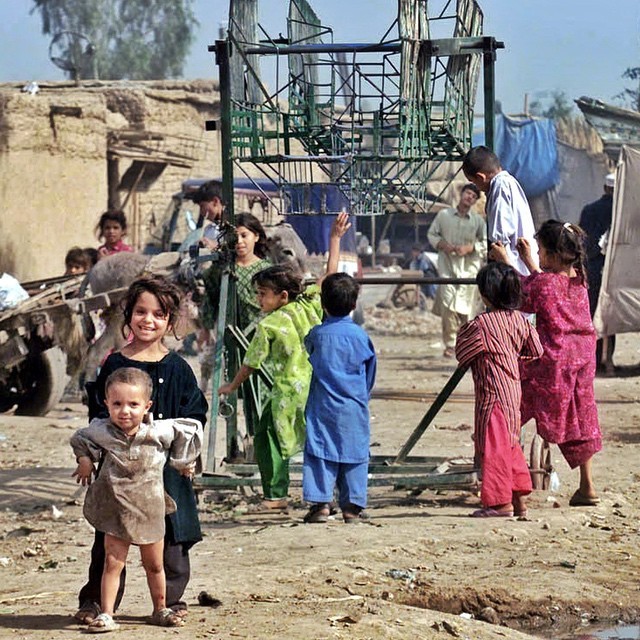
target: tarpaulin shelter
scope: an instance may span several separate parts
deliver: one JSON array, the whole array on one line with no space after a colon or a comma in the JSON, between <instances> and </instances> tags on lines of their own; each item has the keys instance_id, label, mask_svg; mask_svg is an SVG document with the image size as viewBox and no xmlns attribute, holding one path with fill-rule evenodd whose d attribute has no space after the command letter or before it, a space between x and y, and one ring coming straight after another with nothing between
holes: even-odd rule
<instances>
[{"instance_id":1,"label":"tarpaulin shelter","mask_svg":"<svg viewBox=\"0 0 640 640\"><path fill-rule=\"evenodd\" d=\"M599 335L603 336L621 333L640 331L640 271L639 267L640 227L640 150L622 146L618 164L611 227L608 240L602 283L598 304L594 318L594 325Z\"/></svg>"}]
</instances>

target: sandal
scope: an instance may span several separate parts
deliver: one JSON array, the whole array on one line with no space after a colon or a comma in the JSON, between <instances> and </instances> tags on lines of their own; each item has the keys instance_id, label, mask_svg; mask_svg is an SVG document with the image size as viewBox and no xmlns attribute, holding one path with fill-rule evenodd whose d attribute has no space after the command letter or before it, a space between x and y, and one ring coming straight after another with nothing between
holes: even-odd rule
<instances>
[{"instance_id":1,"label":"sandal","mask_svg":"<svg viewBox=\"0 0 640 640\"><path fill-rule=\"evenodd\" d=\"M569 502L569 506L575 507L576 506L596 506L600 503L600 498L596 496L586 496L581 493L579 489L574 492Z\"/></svg>"},{"instance_id":2,"label":"sandal","mask_svg":"<svg viewBox=\"0 0 640 640\"><path fill-rule=\"evenodd\" d=\"M287 513L290 508L286 499L263 499L260 503L251 505L250 505L246 513L255 514L280 514Z\"/></svg>"},{"instance_id":3,"label":"sandal","mask_svg":"<svg viewBox=\"0 0 640 640\"><path fill-rule=\"evenodd\" d=\"M188 610L185 605L175 605L169 608L174 612L174 614L183 620L187 618L188 614Z\"/></svg>"},{"instance_id":4,"label":"sandal","mask_svg":"<svg viewBox=\"0 0 640 640\"><path fill-rule=\"evenodd\" d=\"M342 513L343 517L344 524L353 524L369 520L369 516L364 510L364 508L351 504L349 508L343 509Z\"/></svg>"},{"instance_id":5,"label":"sandal","mask_svg":"<svg viewBox=\"0 0 640 640\"><path fill-rule=\"evenodd\" d=\"M179 627L184 625L184 620L171 609L165 608L154 612L148 620L148 624L164 627Z\"/></svg>"},{"instance_id":6,"label":"sandal","mask_svg":"<svg viewBox=\"0 0 640 640\"><path fill-rule=\"evenodd\" d=\"M513 517L515 513L511 510L507 511L502 511L487 507L482 509L476 510L469 514L470 517L478 518L499 517Z\"/></svg>"},{"instance_id":7,"label":"sandal","mask_svg":"<svg viewBox=\"0 0 640 640\"><path fill-rule=\"evenodd\" d=\"M73 616L76 621L82 624L87 625L94 621L101 613L100 607L97 603L90 601L85 601L80 607L78 611Z\"/></svg>"},{"instance_id":8,"label":"sandal","mask_svg":"<svg viewBox=\"0 0 640 640\"><path fill-rule=\"evenodd\" d=\"M303 521L305 523L327 523L330 514L330 508L328 503L314 503L310 508L307 514L304 516Z\"/></svg>"},{"instance_id":9,"label":"sandal","mask_svg":"<svg viewBox=\"0 0 640 640\"><path fill-rule=\"evenodd\" d=\"M119 627L113 619L111 615L106 613L101 613L87 626L87 632L92 633L101 633L114 631L118 629Z\"/></svg>"}]
</instances>

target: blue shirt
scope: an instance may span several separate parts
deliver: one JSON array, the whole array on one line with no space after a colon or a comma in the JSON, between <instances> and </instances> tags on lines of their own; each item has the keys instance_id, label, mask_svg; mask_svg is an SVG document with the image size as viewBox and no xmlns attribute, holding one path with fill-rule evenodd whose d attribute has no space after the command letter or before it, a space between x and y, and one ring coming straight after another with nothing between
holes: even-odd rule
<instances>
[{"instance_id":1,"label":"blue shirt","mask_svg":"<svg viewBox=\"0 0 640 640\"><path fill-rule=\"evenodd\" d=\"M368 404L369 396L374 384L376 371L376 358L373 346L366 332L353 322L350 317L329 317L320 325L313 328L305 338L305 344L313 370L305 414L306 420L306 452L319 458L341 463L359 463L369 461L370 424Z\"/></svg>"}]
</instances>

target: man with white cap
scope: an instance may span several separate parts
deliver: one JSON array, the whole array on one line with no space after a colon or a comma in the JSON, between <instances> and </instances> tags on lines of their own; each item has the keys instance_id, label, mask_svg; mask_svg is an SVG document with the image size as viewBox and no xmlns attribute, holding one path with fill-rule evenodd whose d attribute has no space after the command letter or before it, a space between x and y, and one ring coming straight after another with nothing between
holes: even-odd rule
<instances>
[{"instance_id":1,"label":"man with white cap","mask_svg":"<svg viewBox=\"0 0 640 640\"><path fill-rule=\"evenodd\" d=\"M590 311L592 319L596 309L602 281L602 274L605 260L605 256L600 241L604 234L608 232L611 226L612 217L613 196L616 176L613 172L604 177L604 192L600 199L585 206L581 212L580 225L587 235L586 244L586 263L589 291L588 289ZM601 367L602 351L602 339L597 341L596 356L597 367ZM615 344L615 336L610 336L609 341L609 350L612 357Z\"/></svg>"}]
</instances>

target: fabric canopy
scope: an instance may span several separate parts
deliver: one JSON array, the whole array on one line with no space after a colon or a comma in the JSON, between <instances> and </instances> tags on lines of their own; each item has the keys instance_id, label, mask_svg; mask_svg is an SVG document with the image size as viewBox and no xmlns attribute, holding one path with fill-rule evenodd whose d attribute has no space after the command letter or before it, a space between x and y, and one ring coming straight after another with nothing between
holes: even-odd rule
<instances>
[{"instance_id":1,"label":"fabric canopy","mask_svg":"<svg viewBox=\"0 0 640 640\"><path fill-rule=\"evenodd\" d=\"M501 115L496 118L495 141L495 151L501 161L501 165L519 181L528 198L536 197L556 186L559 181L558 157L555 124L553 120L533 118L514 118Z\"/></svg>"},{"instance_id":2,"label":"fabric canopy","mask_svg":"<svg viewBox=\"0 0 640 640\"><path fill-rule=\"evenodd\" d=\"M594 325L599 335L603 336L621 333L640 331L640 151L623 145L621 151L618 165L612 217L612 223L607 246L601 291L594 319Z\"/></svg>"}]
</instances>

